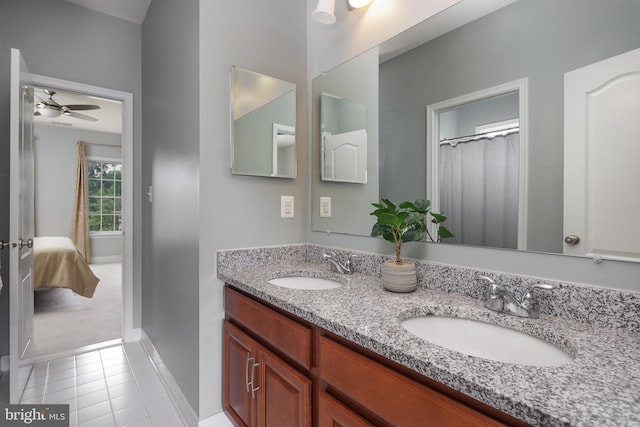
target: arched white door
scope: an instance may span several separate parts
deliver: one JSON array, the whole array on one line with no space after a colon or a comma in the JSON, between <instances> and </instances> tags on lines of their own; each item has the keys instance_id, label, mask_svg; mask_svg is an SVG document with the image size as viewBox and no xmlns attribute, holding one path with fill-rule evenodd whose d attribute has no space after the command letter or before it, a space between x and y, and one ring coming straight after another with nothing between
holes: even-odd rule
<instances>
[{"instance_id":1,"label":"arched white door","mask_svg":"<svg viewBox=\"0 0 640 427\"><path fill-rule=\"evenodd\" d=\"M564 230L564 254L599 256L603 258L640 261L640 228L637 220L640 209L640 198L638 188L640 181L640 83L640 48L564 74L565 75Z\"/></svg>"}]
</instances>

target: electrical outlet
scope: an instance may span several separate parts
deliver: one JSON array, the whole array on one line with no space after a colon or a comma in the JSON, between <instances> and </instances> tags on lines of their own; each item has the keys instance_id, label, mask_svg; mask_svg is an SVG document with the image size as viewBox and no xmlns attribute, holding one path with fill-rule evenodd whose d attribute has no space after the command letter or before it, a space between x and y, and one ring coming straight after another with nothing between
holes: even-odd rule
<instances>
[{"instance_id":1,"label":"electrical outlet","mask_svg":"<svg viewBox=\"0 0 640 427\"><path fill-rule=\"evenodd\" d=\"M331 197L320 197L320 217L331 217Z\"/></svg>"},{"instance_id":2,"label":"electrical outlet","mask_svg":"<svg viewBox=\"0 0 640 427\"><path fill-rule=\"evenodd\" d=\"M294 218L294 196L281 196L281 218Z\"/></svg>"}]
</instances>

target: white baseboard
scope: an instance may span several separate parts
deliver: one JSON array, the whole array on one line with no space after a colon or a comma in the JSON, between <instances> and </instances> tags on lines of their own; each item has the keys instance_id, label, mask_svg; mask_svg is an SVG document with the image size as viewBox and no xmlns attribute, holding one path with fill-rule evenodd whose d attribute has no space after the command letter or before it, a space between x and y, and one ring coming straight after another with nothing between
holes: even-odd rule
<instances>
[{"instance_id":1,"label":"white baseboard","mask_svg":"<svg viewBox=\"0 0 640 427\"><path fill-rule=\"evenodd\" d=\"M0 371L4 372L8 372L9 370L9 362L10 358L8 354L0 357Z\"/></svg>"},{"instance_id":2,"label":"white baseboard","mask_svg":"<svg viewBox=\"0 0 640 427\"><path fill-rule=\"evenodd\" d=\"M217 414L200 421L197 427L235 427L231 422L223 412Z\"/></svg>"},{"instance_id":3,"label":"white baseboard","mask_svg":"<svg viewBox=\"0 0 640 427\"><path fill-rule=\"evenodd\" d=\"M121 263L122 261L122 256L120 255L116 255L112 256L109 256L91 257L91 264L97 264L116 263Z\"/></svg>"},{"instance_id":4,"label":"white baseboard","mask_svg":"<svg viewBox=\"0 0 640 427\"><path fill-rule=\"evenodd\" d=\"M134 328L132 329L125 329L123 332L123 341L128 343L129 342L134 342L141 341L142 339L142 332L141 328Z\"/></svg>"},{"instance_id":5,"label":"white baseboard","mask_svg":"<svg viewBox=\"0 0 640 427\"><path fill-rule=\"evenodd\" d=\"M141 334L140 343L149 356L165 387L169 395L186 425L190 427L194 427L198 426L198 416L189 403L186 397L183 393L174 377L164 363L149 338L142 329ZM211 427L215 426L212 423Z\"/></svg>"}]
</instances>

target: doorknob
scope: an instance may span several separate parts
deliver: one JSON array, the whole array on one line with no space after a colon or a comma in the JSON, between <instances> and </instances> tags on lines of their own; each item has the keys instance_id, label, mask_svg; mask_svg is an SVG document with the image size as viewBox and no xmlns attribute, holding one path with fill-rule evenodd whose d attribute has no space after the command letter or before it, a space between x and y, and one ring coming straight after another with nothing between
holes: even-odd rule
<instances>
[{"instance_id":1,"label":"doorknob","mask_svg":"<svg viewBox=\"0 0 640 427\"><path fill-rule=\"evenodd\" d=\"M4 249L5 248L10 246L10 243L8 242L3 241L5 240L0 240L0 250Z\"/></svg>"},{"instance_id":2,"label":"doorknob","mask_svg":"<svg viewBox=\"0 0 640 427\"><path fill-rule=\"evenodd\" d=\"M580 239L578 236L574 235L568 235L564 238L564 242L568 244L569 245L573 245L577 244L580 240Z\"/></svg>"},{"instance_id":3,"label":"doorknob","mask_svg":"<svg viewBox=\"0 0 640 427\"><path fill-rule=\"evenodd\" d=\"M31 239L29 239L25 241L21 239L19 239L18 244L19 249L23 249L25 246L29 248L33 248L33 240Z\"/></svg>"}]
</instances>

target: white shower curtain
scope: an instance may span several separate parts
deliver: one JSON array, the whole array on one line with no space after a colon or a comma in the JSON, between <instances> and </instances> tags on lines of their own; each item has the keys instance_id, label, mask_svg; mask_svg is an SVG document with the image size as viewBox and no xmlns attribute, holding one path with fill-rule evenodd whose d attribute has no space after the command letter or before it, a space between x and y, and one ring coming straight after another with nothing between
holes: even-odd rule
<instances>
[{"instance_id":1,"label":"white shower curtain","mask_svg":"<svg viewBox=\"0 0 640 427\"><path fill-rule=\"evenodd\" d=\"M467 142L460 142L455 145L445 144L441 145L439 155L440 211L447 216L446 225L456 236L445 242L504 248L517 248L518 228L519 134L513 133L508 135L477 139Z\"/></svg>"}]
</instances>

